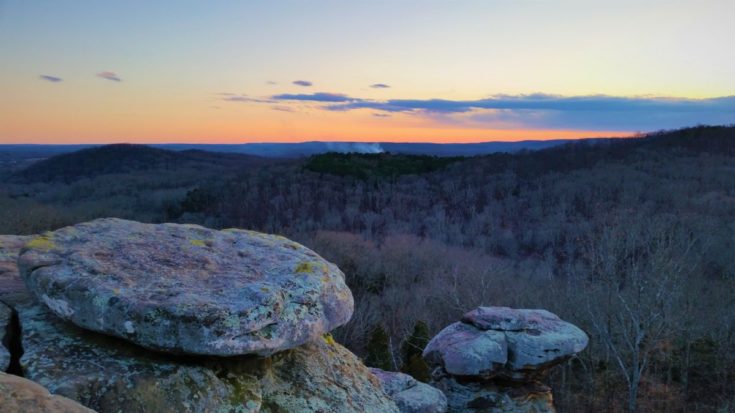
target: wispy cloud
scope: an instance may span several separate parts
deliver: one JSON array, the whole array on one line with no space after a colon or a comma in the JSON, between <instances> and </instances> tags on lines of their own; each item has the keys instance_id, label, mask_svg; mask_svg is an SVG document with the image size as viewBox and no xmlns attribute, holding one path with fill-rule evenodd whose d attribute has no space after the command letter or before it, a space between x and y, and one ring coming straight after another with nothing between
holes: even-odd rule
<instances>
[{"instance_id":1,"label":"wispy cloud","mask_svg":"<svg viewBox=\"0 0 735 413\"><path fill-rule=\"evenodd\" d=\"M429 118L436 122L458 124L474 127L487 127L509 129L535 128L550 129L619 130L623 131L674 128L696 124L735 124L735 96L704 99L661 97L626 97L602 95L576 96L565 96L545 94L515 95L496 95L484 99L470 100L428 99L402 99L380 100L358 98L336 93L314 93L310 94L285 94L273 96L274 100L308 101L318 105L320 109L337 112L366 109L378 112L375 114L402 113Z\"/></svg>"},{"instance_id":2,"label":"wispy cloud","mask_svg":"<svg viewBox=\"0 0 735 413\"><path fill-rule=\"evenodd\" d=\"M305 87L309 87L313 85L313 83L309 81L303 80L298 80L291 82L295 85Z\"/></svg>"},{"instance_id":3,"label":"wispy cloud","mask_svg":"<svg viewBox=\"0 0 735 413\"><path fill-rule=\"evenodd\" d=\"M64 80L62 78L54 76L48 75L40 75L39 78L49 82L56 83L61 82Z\"/></svg>"},{"instance_id":4,"label":"wispy cloud","mask_svg":"<svg viewBox=\"0 0 735 413\"><path fill-rule=\"evenodd\" d=\"M239 94L228 92L222 92L217 94L223 97L220 99L227 102L254 103L273 103L273 101L269 99L264 99L251 97L245 94Z\"/></svg>"},{"instance_id":5,"label":"wispy cloud","mask_svg":"<svg viewBox=\"0 0 735 413\"><path fill-rule=\"evenodd\" d=\"M123 81L122 80L116 73L108 71L103 71L96 74L97 77L112 81L119 82Z\"/></svg>"},{"instance_id":6,"label":"wispy cloud","mask_svg":"<svg viewBox=\"0 0 735 413\"><path fill-rule=\"evenodd\" d=\"M281 94L272 96L272 99L279 100L306 101L330 103L351 102L357 102L361 100L353 98L343 94L322 92L316 92L318 93L306 94Z\"/></svg>"},{"instance_id":7,"label":"wispy cloud","mask_svg":"<svg viewBox=\"0 0 735 413\"><path fill-rule=\"evenodd\" d=\"M376 83L369 86L372 88L381 89L387 88L391 88L389 87L391 86L383 83Z\"/></svg>"},{"instance_id":8,"label":"wispy cloud","mask_svg":"<svg viewBox=\"0 0 735 413\"><path fill-rule=\"evenodd\" d=\"M620 97L603 95L581 96L563 96L543 94L534 94L530 95L499 95L484 99L476 100L416 99L399 99L380 101L356 99L350 103L330 106L326 109L339 111L365 108L390 112L402 112L421 111L451 113L467 112L478 109L509 110L540 110L596 112L600 111L615 112L645 111L694 112L729 111L735 101L735 96L729 97L706 99L693 99L658 97Z\"/></svg>"}]
</instances>

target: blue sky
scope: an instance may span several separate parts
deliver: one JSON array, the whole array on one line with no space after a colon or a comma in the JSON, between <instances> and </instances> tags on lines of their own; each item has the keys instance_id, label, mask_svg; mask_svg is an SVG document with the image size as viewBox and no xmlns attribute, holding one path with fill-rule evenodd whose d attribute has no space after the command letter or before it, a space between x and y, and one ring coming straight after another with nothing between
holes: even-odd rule
<instances>
[{"instance_id":1,"label":"blue sky","mask_svg":"<svg viewBox=\"0 0 735 413\"><path fill-rule=\"evenodd\" d=\"M463 141L594 136L671 128L703 123L735 123L735 53L729 43L735 36L735 2L722 0L684 1L506 1L484 0L448 1L284 1L274 2L128 1L124 2L0 0L0 89L5 97L0 103L0 142L182 141L211 142L327 140L408 140Z\"/></svg>"}]
</instances>

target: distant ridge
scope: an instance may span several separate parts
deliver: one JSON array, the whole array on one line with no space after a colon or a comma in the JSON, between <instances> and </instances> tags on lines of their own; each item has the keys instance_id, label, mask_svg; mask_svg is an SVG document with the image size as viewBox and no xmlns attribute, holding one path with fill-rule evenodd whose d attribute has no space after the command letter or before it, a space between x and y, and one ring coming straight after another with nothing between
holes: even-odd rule
<instances>
[{"instance_id":1,"label":"distant ridge","mask_svg":"<svg viewBox=\"0 0 735 413\"><path fill-rule=\"evenodd\" d=\"M197 150L210 152L235 153L271 158L296 158L331 152L340 152L375 153L388 152L402 154L439 156L472 156L503 152L513 153L525 150L540 150L573 142L575 140L560 139L556 140L532 140L512 142L448 143L429 143L361 142L336 142L314 141L294 143L254 143L232 144L193 144L181 143L145 145L149 147L174 151ZM14 144L12 145L0 145L0 151L27 156L44 154L48 156L101 146L103 145L52 145ZM592 142L607 139L592 138L584 140Z\"/></svg>"},{"instance_id":2,"label":"distant ridge","mask_svg":"<svg viewBox=\"0 0 735 413\"><path fill-rule=\"evenodd\" d=\"M56 155L33 164L27 168L18 172L12 177L14 181L29 182L70 182L81 178L112 174L128 173L138 171L161 169L172 169L187 165L205 164L225 167L229 165L245 163L259 158L242 154L223 154L190 149L182 151L173 151L144 145L130 144L113 144L102 146L90 147L73 152Z\"/></svg>"}]
</instances>

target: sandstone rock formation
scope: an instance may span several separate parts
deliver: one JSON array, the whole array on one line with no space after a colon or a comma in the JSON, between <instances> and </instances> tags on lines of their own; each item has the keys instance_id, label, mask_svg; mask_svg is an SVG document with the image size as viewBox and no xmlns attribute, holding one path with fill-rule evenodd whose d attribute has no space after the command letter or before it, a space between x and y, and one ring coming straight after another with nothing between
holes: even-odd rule
<instances>
[{"instance_id":1,"label":"sandstone rock formation","mask_svg":"<svg viewBox=\"0 0 735 413\"><path fill-rule=\"evenodd\" d=\"M340 270L307 248L283 237L236 229L217 231L194 225L165 224L155 225L117 219L100 219L47 233L27 243L18 260L21 275L32 292L58 316L87 329L123 338L147 348L172 353L226 356L252 354L266 356L313 341L349 320L353 311L353 299Z\"/></svg>"},{"instance_id":2,"label":"sandstone rock formation","mask_svg":"<svg viewBox=\"0 0 735 413\"><path fill-rule=\"evenodd\" d=\"M84 330L61 320L38 303L17 306L22 328L24 353L20 361L26 377L43 385L53 393L65 396L101 412L203 412L226 411L273 413L288 412L321 413L398 412L396 405L382 391L380 382L373 376L357 357L326 336L305 345L267 357L244 356L223 358L215 357L185 357L153 352L115 338Z\"/></svg>"},{"instance_id":3,"label":"sandstone rock formation","mask_svg":"<svg viewBox=\"0 0 735 413\"><path fill-rule=\"evenodd\" d=\"M4 412L41 413L94 413L94 411L66 398L52 395L44 388L38 384L26 379L16 376L3 373L0 372L0 411Z\"/></svg>"},{"instance_id":4,"label":"sandstone rock formation","mask_svg":"<svg viewBox=\"0 0 735 413\"><path fill-rule=\"evenodd\" d=\"M335 342L327 332L350 319L353 300L340 271L313 252L284 238L240 230L216 231L189 225L147 225L109 218L71 227L28 240L18 260L32 295L20 284L13 256L20 248L20 237L6 243L0 260L5 276L0 282L11 295L0 295L13 306L22 327L20 367L24 376L39 383L55 394L65 396L101 412L325 412L399 412L398 407L382 389L380 381L355 356ZM229 357L184 353L224 353ZM12 395L13 403L26 403ZM222 339L217 347L210 339Z\"/></svg>"},{"instance_id":5,"label":"sandstone rock formation","mask_svg":"<svg viewBox=\"0 0 735 413\"><path fill-rule=\"evenodd\" d=\"M19 275L17 264L17 258L20 250L32 237L28 236L0 235L0 299L6 299L17 294L25 294L25 286Z\"/></svg>"},{"instance_id":6,"label":"sandstone rock formation","mask_svg":"<svg viewBox=\"0 0 735 413\"><path fill-rule=\"evenodd\" d=\"M370 371L381 381L383 390L392 398L402 413L443 413L447 411L447 400L444 394L439 390L427 384L419 382L409 375L398 372L390 372L375 368L370 368Z\"/></svg>"},{"instance_id":7,"label":"sandstone rock formation","mask_svg":"<svg viewBox=\"0 0 735 413\"><path fill-rule=\"evenodd\" d=\"M545 310L512 309L505 307L480 307L466 314L461 321L452 324L441 331L426 346L423 356L432 367L432 384L443 391L447 397L451 412L552 412L553 407L550 389L537 382L552 367L570 358L587 347L588 337L582 330Z\"/></svg>"},{"instance_id":8,"label":"sandstone rock formation","mask_svg":"<svg viewBox=\"0 0 735 413\"><path fill-rule=\"evenodd\" d=\"M10 364L11 356L9 346L10 348L10 336L9 338L12 314L12 309L1 302L0 303L0 371L7 371Z\"/></svg>"}]
</instances>

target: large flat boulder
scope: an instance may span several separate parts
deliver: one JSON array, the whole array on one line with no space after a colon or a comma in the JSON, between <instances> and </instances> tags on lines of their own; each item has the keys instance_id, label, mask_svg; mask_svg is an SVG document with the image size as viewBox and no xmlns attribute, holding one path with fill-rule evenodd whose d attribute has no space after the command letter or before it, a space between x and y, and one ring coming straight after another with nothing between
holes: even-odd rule
<instances>
[{"instance_id":1,"label":"large flat boulder","mask_svg":"<svg viewBox=\"0 0 735 413\"><path fill-rule=\"evenodd\" d=\"M370 368L370 371L381 381L383 390L393 399L402 413L445 413L447 410L447 398L441 391L427 384L418 381L409 375L398 372L390 372L375 368Z\"/></svg>"},{"instance_id":2,"label":"large flat boulder","mask_svg":"<svg viewBox=\"0 0 735 413\"><path fill-rule=\"evenodd\" d=\"M266 356L313 341L349 320L353 311L353 298L339 269L312 251L283 237L236 229L218 231L194 225L166 224L147 224L117 219L100 219L54 231L30 240L21 251L18 261L22 278L36 297L58 316L83 328L123 338L146 348L170 353L227 356L250 354Z\"/></svg>"},{"instance_id":3,"label":"large flat boulder","mask_svg":"<svg viewBox=\"0 0 735 413\"><path fill-rule=\"evenodd\" d=\"M93 413L95 412L73 401L63 397L50 394L49 391L38 384L24 378L0 372L0 411L9 413L13 412L32 413Z\"/></svg>"},{"instance_id":4,"label":"large flat boulder","mask_svg":"<svg viewBox=\"0 0 735 413\"><path fill-rule=\"evenodd\" d=\"M480 307L466 314L460 322L453 323L440 332L429 342L424 351L423 356L430 364L441 367L448 375L475 377L486 379L497 377L514 380L528 381L545 372L551 367L564 361L581 351L587 346L588 337L581 329L560 319L556 315L545 310L512 309L507 307Z\"/></svg>"},{"instance_id":5,"label":"large flat boulder","mask_svg":"<svg viewBox=\"0 0 735 413\"><path fill-rule=\"evenodd\" d=\"M23 353L21 364L26 377L41 384L52 392L77 401L100 412L247 412L278 413L286 412L321 413L399 413L396 404L382 391L380 381L373 376L357 357L332 340L330 336L320 337L315 341L268 357L247 356L233 357L176 356L147 350L119 339L85 330L60 319L39 303L16 306L22 328Z\"/></svg>"}]
</instances>

